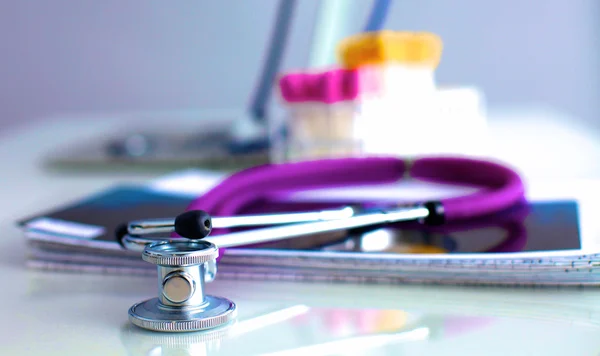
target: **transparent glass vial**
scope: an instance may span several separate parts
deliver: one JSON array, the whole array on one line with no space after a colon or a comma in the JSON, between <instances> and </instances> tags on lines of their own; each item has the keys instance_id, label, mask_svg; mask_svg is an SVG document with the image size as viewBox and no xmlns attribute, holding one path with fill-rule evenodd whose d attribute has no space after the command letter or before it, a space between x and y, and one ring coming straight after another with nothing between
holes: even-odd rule
<instances>
[{"instance_id":1,"label":"transparent glass vial","mask_svg":"<svg viewBox=\"0 0 600 356\"><path fill-rule=\"evenodd\" d=\"M272 160L276 162L283 162L327 158L336 158L356 156L363 153L361 138L357 135L356 112L357 105L353 102L341 102L330 104L316 102L288 104L287 112L279 122L274 124L274 130L272 130Z\"/></svg>"}]
</instances>

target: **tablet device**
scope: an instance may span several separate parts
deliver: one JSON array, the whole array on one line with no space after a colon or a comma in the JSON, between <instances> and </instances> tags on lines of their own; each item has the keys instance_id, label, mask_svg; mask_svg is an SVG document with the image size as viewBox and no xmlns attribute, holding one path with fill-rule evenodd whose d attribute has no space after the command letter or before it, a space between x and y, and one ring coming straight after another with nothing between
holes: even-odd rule
<instances>
[{"instance_id":1,"label":"tablet device","mask_svg":"<svg viewBox=\"0 0 600 356\"><path fill-rule=\"evenodd\" d=\"M478 280L491 283L509 282L514 283L596 283L595 259L588 256L598 251L594 232L596 228L589 214L585 198L563 196L557 198L539 197L505 211L465 223L458 223L436 228L424 228L400 224L294 238L250 247L226 249L220 264L220 274L248 278L301 278L312 279L361 280L463 282ZM193 199L192 195L141 186L121 186L95 195L61 208L25 219L20 223L34 248L32 261L71 268L86 267L92 270L94 266L119 268L125 266L148 270L153 267L143 262L137 253L123 250L115 241L114 230L125 221L149 218L162 218L179 214ZM320 198L330 198L339 192L319 192ZM371 192L380 192L391 187L377 187ZM364 197L370 194L366 188L358 192ZM308 195L293 199L315 199ZM398 199L388 192L387 199ZM344 192L345 196L351 196L353 192ZM584 279L581 271L587 272Z\"/></svg>"},{"instance_id":2,"label":"tablet device","mask_svg":"<svg viewBox=\"0 0 600 356\"><path fill-rule=\"evenodd\" d=\"M527 252L580 251L585 243L580 229L580 204L572 199L525 202L501 212L474 220L450 223L440 227L429 227L400 223L389 226L368 227L331 233L319 234L269 242L248 248L242 247L235 249L252 251L261 250L336 251L343 252L427 254L506 253ZM191 199L186 196L167 194L140 186L120 186L97 194L72 204L22 220L18 223L30 232L46 233L55 242L101 249L122 249L116 243L114 231L127 221L175 216L185 210Z\"/></svg>"}]
</instances>

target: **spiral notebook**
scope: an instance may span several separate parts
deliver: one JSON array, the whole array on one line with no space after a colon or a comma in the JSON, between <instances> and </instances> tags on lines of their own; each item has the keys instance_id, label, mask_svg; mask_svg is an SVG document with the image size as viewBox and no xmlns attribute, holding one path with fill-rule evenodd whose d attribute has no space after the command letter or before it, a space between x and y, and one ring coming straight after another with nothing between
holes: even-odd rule
<instances>
[{"instance_id":1,"label":"spiral notebook","mask_svg":"<svg viewBox=\"0 0 600 356\"><path fill-rule=\"evenodd\" d=\"M560 258L540 258L538 263L516 266L510 256L515 253L535 252L541 257L545 251L573 251L581 248L578 205L576 201L563 199L528 202L500 213L467 222L453 224L440 229L403 228L402 224L389 228L379 227L300 237L268 243L258 248L235 248L224 251L219 267L220 278L297 279L328 281L398 283L507 284L600 284L600 274L595 267L585 274L578 273L566 274ZM18 222L28 240L29 252L28 264L31 268L96 273L155 274L155 267L143 261L138 252L125 251L116 240L114 232L120 225L130 220L172 217L182 212L194 198L220 181L223 176L192 170L161 178L146 185L117 186L50 211L37 213ZM358 192L364 195L380 194L389 197L389 187L365 187ZM482 263L468 256L479 256L483 254L499 257ZM414 186L402 195L409 200L417 190ZM439 256L464 256L458 259L446 259ZM307 193L302 199L315 198ZM333 195L350 193L337 191Z\"/></svg>"}]
</instances>

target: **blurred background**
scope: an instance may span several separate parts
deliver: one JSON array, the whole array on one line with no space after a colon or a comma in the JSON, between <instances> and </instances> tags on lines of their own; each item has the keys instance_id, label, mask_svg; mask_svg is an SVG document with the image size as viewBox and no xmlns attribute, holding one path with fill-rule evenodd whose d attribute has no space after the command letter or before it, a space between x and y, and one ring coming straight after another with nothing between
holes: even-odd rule
<instances>
[{"instance_id":1,"label":"blurred background","mask_svg":"<svg viewBox=\"0 0 600 356\"><path fill-rule=\"evenodd\" d=\"M277 9L277 0L237 1L186 0L182 1L130 0L77 1L69 0L35 1L3 0L0 4L0 132L39 120L50 120L64 114L79 114L85 121L87 113L244 108L248 106L259 74ZM592 0L565 1L561 0L398 0L392 2L385 28L397 30L425 30L439 34L444 42L444 50L437 76L440 83L475 85L484 91L489 109L506 108L546 107L566 115L592 131L600 133L600 102L596 99L600 92L600 2ZM310 58L319 1L300 1L297 5L282 70L305 66ZM362 30L371 5L371 1L353 1L353 5L346 15L344 27L347 36ZM277 99L270 102L277 109Z\"/></svg>"}]
</instances>

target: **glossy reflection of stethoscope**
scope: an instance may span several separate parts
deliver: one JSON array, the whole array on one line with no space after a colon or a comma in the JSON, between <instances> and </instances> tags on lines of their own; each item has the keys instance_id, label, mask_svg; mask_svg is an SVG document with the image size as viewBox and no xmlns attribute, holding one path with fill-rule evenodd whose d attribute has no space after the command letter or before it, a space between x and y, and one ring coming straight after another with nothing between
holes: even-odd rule
<instances>
[{"instance_id":1,"label":"glossy reflection of stethoscope","mask_svg":"<svg viewBox=\"0 0 600 356\"><path fill-rule=\"evenodd\" d=\"M228 299L207 295L204 284L215 279L219 247L224 248L256 244L314 234L396 222L416 221L428 225L441 225L447 222L476 218L504 210L522 201L524 196L524 186L518 174L509 168L500 164L478 159L443 157L426 157L408 161L393 157L359 157L355 158L329 159L260 166L242 171L229 177L192 203L185 212L174 219L160 219L129 222L125 233L118 236L125 248L141 251L144 260L158 266L159 296L132 306L128 312L132 323L143 328L159 331L193 331L209 329L230 323L236 316L236 305ZM346 203L331 204L331 209L315 211L298 211L298 206L306 210L307 204L289 205L290 211L271 213L272 199L283 195L324 188L359 186L397 182L405 177L431 182L482 187L473 194L416 204L377 208L376 202L360 207ZM229 229L259 227L235 232ZM171 233L168 237L155 235Z\"/></svg>"}]
</instances>

